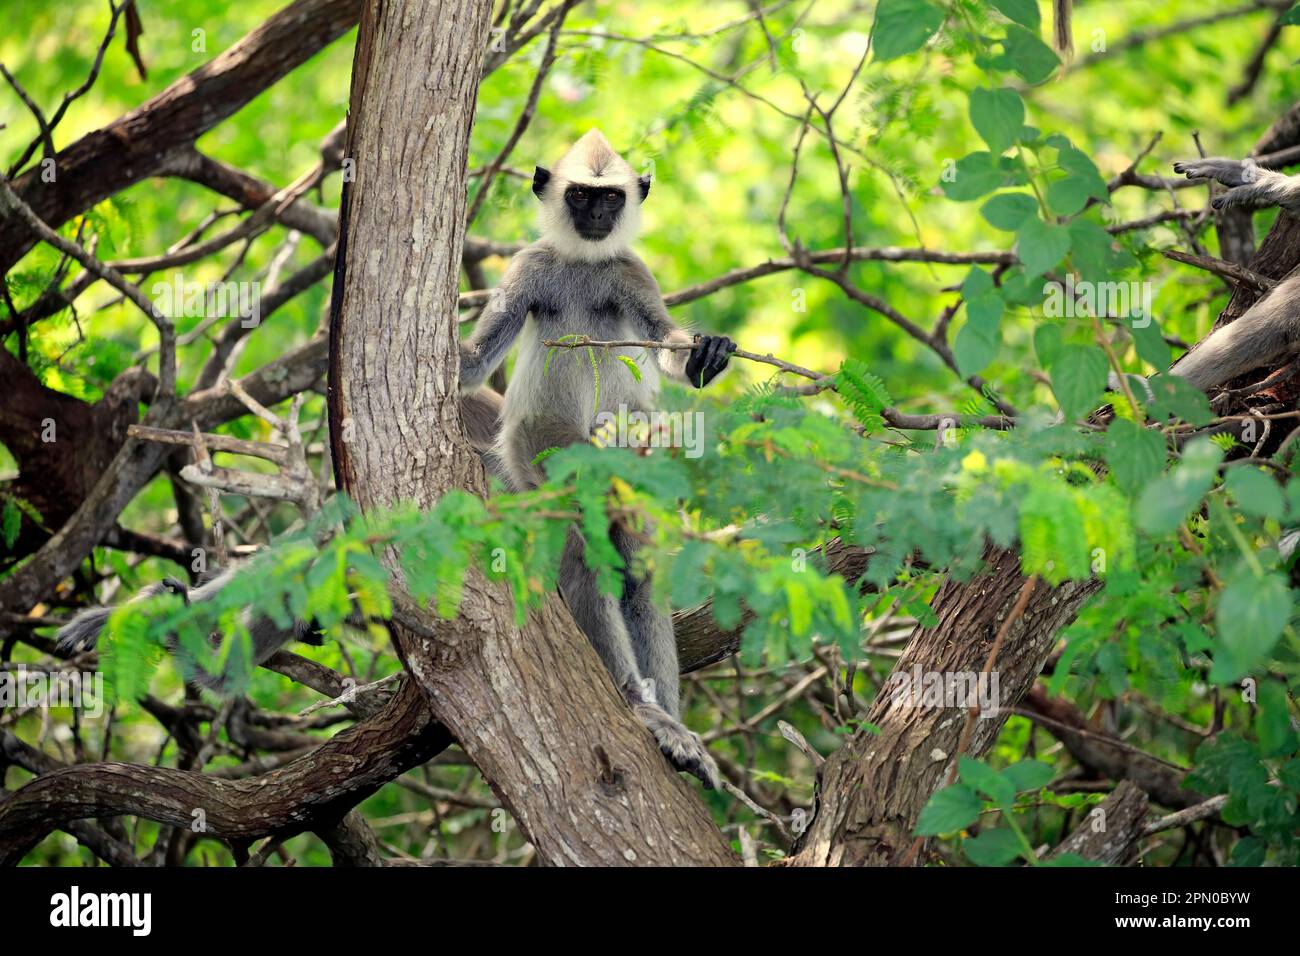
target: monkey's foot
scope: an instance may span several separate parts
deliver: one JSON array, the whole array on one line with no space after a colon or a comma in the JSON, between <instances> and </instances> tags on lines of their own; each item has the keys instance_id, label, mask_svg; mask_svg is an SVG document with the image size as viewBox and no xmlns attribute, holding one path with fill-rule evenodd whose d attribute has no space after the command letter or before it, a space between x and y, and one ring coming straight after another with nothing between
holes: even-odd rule
<instances>
[{"instance_id":1,"label":"monkey's foot","mask_svg":"<svg viewBox=\"0 0 1300 956\"><path fill-rule=\"evenodd\" d=\"M655 703L633 701L631 705L634 713L650 730L662 752L677 770L689 773L699 778L707 789L721 789L721 776L715 761L708 752L701 738Z\"/></svg>"}]
</instances>

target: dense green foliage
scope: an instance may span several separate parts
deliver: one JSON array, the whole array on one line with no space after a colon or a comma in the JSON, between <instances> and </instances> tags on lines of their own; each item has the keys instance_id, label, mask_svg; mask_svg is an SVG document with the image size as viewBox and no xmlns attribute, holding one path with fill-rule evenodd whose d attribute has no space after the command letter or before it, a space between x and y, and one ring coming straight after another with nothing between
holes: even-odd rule
<instances>
[{"instance_id":1,"label":"dense green foliage","mask_svg":"<svg viewBox=\"0 0 1300 956\"><path fill-rule=\"evenodd\" d=\"M870 701L898 655L881 628L934 618L928 604L944 577L976 574L987 544L1020 548L1023 570L1051 584L1097 576L1105 583L1066 632L1043 685L1120 729L1127 743L1185 769L1200 793L1229 795L1215 839L1234 864L1300 863L1300 741L1296 729L1300 655L1293 562L1279 542L1300 520L1296 445L1262 461L1230 436L1194 434L1216 421L1207 400L1176 377L1157 376L1149 396L1107 392L1108 371L1162 373L1175 355L1168 342L1199 339L1228 299L1226 284L1159 255L1188 244L1177 220L1110 233L1106 227L1201 202L1205 192L1107 187L1161 133L1140 171L1169 176L1169 161L1195 155L1194 129L1212 154L1244 155L1277 115L1300 98L1300 31L1287 27L1253 91L1230 108L1223 103L1274 14L1246 14L1124 48L1123 37L1164 27L1190 12L1174 0L1080 4L1072 68L1049 49L1035 0L881 0L874 12L850 3L773 4L764 20L773 48L740 2L685 15L675 3L586 3L572 13L533 121L508 164L523 168L554 157L595 121L636 166L651 164L656 177L640 249L666 293L785 254L776 222L808 250L898 246L959 253L1016 252L1015 264L854 261L845 279L928 332L961 294L950 337L952 362L828 281L795 269L724 288L673 310L677 319L831 376L813 396L789 390L807 382L739 359L716 390L666 392L665 408L703 415L703 455L576 446L546 457L549 483L528 495L446 495L433 510L361 514L339 498L307 521L288 505L263 505L252 542L274 542L218 601L190 608L163 596L148 617L118 613L103 667L120 701L114 755L145 760L167 742L130 701L142 693L175 694L179 681L151 650L171 631L202 658L212 627L238 637L241 608L316 618L336 640L309 655L367 679L398 669L383 628L344 629L351 598L377 622L390 612L381 550L395 548L410 592L453 617L468 568L508 581L521 615L553 588L566 526L577 515L609 589L620 560L601 531L612 514L641 528L664 600L685 608L710 600L721 627L745 624L740 658L688 684L688 724L709 729L752 717L833 648L855 665L853 691ZM1043 729L1015 715L983 762L962 758L960 780L935 795L917 826L951 862L1001 866L1055 841L1099 795L1063 787L1073 763ZM279 185L301 175L346 105L352 34L199 141L202 149ZM97 83L57 132L60 146L140 102L258 24L278 3L140 2L147 81L115 44ZM29 360L47 386L90 400L158 343L151 325L100 288L31 330ZM23 3L13 10L0 53L39 102L53 103L84 76L105 23L100 5ZM780 716L826 753L862 719L796 695L753 734L722 734L709 746L749 770L758 792L783 816L811 800L812 769L774 730ZM101 258L151 254L180 239L214 206L201 187L158 178L131 188L60 231L96 237ZM483 83L469 168L486 166L509 138L542 54L536 41ZM452 856L518 848L519 834L488 832L488 810L462 808L397 824L392 842L417 856L428 842ZM252 335L235 372L255 370L317 329L329 290L321 282ZM1150 283L1151 312L1055 314L1045 282L1069 274L1079 283ZM506 242L536 235L526 180L502 174L470 233ZM850 80L870 35L872 50L833 123L848 176L852 234L846 238L836 162L821 125L800 137L805 85L826 109ZM188 279L256 278L285 238L276 231L189 268ZM314 699L276 676L238 666L247 646L235 639L223 649L255 702L291 713ZM97 548L89 573L115 579L119 597L177 568ZM833 537L874 549L863 590L823 570L816 549ZM123 514L122 525L168 533L177 519L168 482L160 477ZM20 309L51 281L60 256L39 247L6 280ZM20 102L5 96L0 155L10 164L37 131ZM369 818L394 820L425 805L415 794L390 786L363 806ZM905 432L888 424L889 412L952 415L952 428ZM426 768L438 786L488 793L469 767ZM181 350L179 386L188 388L212 345L203 335ZM705 794L720 823L755 819L725 795ZM238 437L267 438L267 426L250 415L220 429ZM226 495L222 505L236 528L256 513L246 500ZM24 502L5 497L3 531L12 545ZM307 401L305 434L324 435L322 398ZM79 851L51 838L39 858L67 862ZM1150 863L1180 861L1182 846L1153 843ZM287 847L309 863L324 859L309 836ZM981 427L998 410L1014 409L1016 428ZM300 267L321 251L305 239L290 261ZM193 29L206 29L208 54L190 52ZM1088 415L1107 404L1116 415L1107 428ZM324 204L337 205L337 176L325 184ZM796 139L798 173L785 206ZM553 360L586 362L580 348ZM1274 215L1255 216L1261 237Z\"/></svg>"}]
</instances>

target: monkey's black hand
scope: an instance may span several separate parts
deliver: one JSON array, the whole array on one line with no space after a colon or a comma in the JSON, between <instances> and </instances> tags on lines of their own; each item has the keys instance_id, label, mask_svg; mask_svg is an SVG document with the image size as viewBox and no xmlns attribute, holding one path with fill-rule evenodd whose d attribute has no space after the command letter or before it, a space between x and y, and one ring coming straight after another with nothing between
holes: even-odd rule
<instances>
[{"instance_id":1,"label":"monkey's black hand","mask_svg":"<svg viewBox=\"0 0 1300 956\"><path fill-rule=\"evenodd\" d=\"M685 374L692 387L701 388L709 383L727 366L731 352L735 351L736 343L726 336L695 335L695 345L685 366Z\"/></svg>"}]
</instances>

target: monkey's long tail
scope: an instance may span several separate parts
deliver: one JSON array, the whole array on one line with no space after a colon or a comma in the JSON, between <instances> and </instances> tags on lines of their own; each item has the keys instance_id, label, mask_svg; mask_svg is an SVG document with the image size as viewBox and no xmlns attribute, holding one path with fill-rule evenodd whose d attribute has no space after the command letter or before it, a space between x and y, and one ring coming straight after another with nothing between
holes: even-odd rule
<instances>
[{"instance_id":1,"label":"monkey's long tail","mask_svg":"<svg viewBox=\"0 0 1300 956\"><path fill-rule=\"evenodd\" d=\"M1224 383L1285 353L1300 344L1300 273L1284 280L1236 320L1215 332L1181 359L1170 371L1181 377L1204 392Z\"/></svg>"}]
</instances>

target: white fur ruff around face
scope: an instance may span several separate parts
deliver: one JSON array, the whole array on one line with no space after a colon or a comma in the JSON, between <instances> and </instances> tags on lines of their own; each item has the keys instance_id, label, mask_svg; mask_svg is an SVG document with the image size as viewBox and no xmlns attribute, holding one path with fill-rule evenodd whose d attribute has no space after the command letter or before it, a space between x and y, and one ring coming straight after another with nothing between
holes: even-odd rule
<instances>
[{"instance_id":1,"label":"white fur ruff around face","mask_svg":"<svg viewBox=\"0 0 1300 956\"><path fill-rule=\"evenodd\" d=\"M543 238L562 258L585 261L599 261L617 257L626 251L639 232L641 223L640 188L636 171L617 154L599 131L593 128L573 145L556 166L541 198L540 223ZM564 201L565 190L574 185L621 188L627 198L614 229L604 238L597 240L584 239L575 229Z\"/></svg>"}]
</instances>

